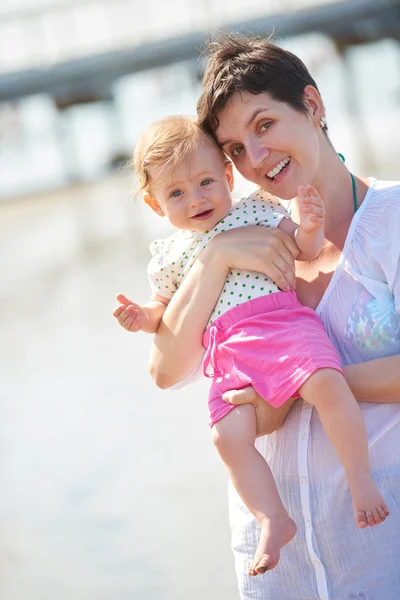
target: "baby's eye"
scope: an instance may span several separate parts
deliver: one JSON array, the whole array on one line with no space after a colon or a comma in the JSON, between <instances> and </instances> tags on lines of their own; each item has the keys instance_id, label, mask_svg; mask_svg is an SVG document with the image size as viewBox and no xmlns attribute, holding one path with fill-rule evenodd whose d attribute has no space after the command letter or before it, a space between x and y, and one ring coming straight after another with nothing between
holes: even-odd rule
<instances>
[{"instance_id":1,"label":"baby's eye","mask_svg":"<svg viewBox=\"0 0 400 600\"><path fill-rule=\"evenodd\" d=\"M204 179L201 183L202 186L206 186L211 184L212 183L212 179L208 178L207 178L205 179Z\"/></svg>"},{"instance_id":2,"label":"baby's eye","mask_svg":"<svg viewBox=\"0 0 400 600\"><path fill-rule=\"evenodd\" d=\"M175 190L171 192L170 196L176 198L180 196L183 192L180 190Z\"/></svg>"},{"instance_id":3,"label":"baby's eye","mask_svg":"<svg viewBox=\"0 0 400 600\"><path fill-rule=\"evenodd\" d=\"M239 145L232 149L232 153L231 151L233 157L237 157L243 150L243 146Z\"/></svg>"}]
</instances>

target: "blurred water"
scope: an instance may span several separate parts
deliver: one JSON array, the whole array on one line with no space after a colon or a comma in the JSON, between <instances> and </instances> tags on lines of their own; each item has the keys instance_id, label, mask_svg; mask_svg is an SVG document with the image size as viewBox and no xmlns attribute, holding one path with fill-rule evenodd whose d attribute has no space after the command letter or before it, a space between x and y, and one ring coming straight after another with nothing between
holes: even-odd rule
<instances>
[{"instance_id":1,"label":"blurred water","mask_svg":"<svg viewBox=\"0 0 400 600\"><path fill-rule=\"evenodd\" d=\"M142 206L133 204L128 196L129 180L115 176L96 186L80 186L2 209L0 213L0 254L3 258L1 291L0 400L0 595L3 600L75 600L154 599L171 600L236 598L236 593L229 539L225 474L212 448L207 423L206 386L200 384L181 392L161 392L150 380L146 370L150 336L127 333L118 326L111 315L116 291L123 291L142 302L148 297L145 267L150 232L143 235Z\"/></svg>"}]
</instances>

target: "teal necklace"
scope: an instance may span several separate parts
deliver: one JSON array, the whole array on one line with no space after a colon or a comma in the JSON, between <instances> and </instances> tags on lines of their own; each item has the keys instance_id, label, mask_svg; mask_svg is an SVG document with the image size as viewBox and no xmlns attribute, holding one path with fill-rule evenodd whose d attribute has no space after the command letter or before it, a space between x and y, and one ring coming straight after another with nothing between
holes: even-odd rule
<instances>
[{"instance_id":1,"label":"teal necklace","mask_svg":"<svg viewBox=\"0 0 400 600\"><path fill-rule=\"evenodd\" d=\"M352 183L353 201L353 208L354 214L357 212L358 206L357 200L356 183L354 175L349 171ZM345 162L345 158L342 154L338 153L339 156L342 160L344 164ZM292 213L291 204L290 202L288 209L289 214L291 214Z\"/></svg>"},{"instance_id":2,"label":"teal necklace","mask_svg":"<svg viewBox=\"0 0 400 600\"><path fill-rule=\"evenodd\" d=\"M349 171L352 183L353 201L353 205L354 215L357 211L358 207L357 201L356 184L355 178L353 174ZM338 153L339 156L342 160L344 164L345 162L345 158L342 154Z\"/></svg>"},{"instance_id":3,"label":"teal necklace","mask_svg":"<svg viewBox=\"0 0 400 600\"><path fill-rule=\"evenodd\" d=\"M350 172L350 174L352 182L353 198L353 202L354 214L355 214L358 208L357 200L356 185L355 179L354 175Z\"/></svg>"}]
</instances>

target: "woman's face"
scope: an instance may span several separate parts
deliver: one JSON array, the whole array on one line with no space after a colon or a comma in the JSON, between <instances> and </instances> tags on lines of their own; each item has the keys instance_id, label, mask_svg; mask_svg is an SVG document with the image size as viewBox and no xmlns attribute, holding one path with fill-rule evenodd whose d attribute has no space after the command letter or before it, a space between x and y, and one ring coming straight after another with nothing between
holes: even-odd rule
<instances>
[{"instance_id":1,"label":"woman's face","mask_svg":"<svg viewBox=\"0 0 400 600\"><path fill-rule=\"evenodd\" d=\"M320 119L325 112L318 92L311 86L306 86L305 91L305 99L309 112L305 113L299 112L286 103L275 100L267 93L253 94L246 92L236 92L228 102L226 107L218 114L219 125L215 133L218 141L224 151L231 159L242 176L274 195L284 199L292 199L297 193L298 186L314 183L320 160L320 145L325 136L320 126Z\"/></svg>"}]
</instances>

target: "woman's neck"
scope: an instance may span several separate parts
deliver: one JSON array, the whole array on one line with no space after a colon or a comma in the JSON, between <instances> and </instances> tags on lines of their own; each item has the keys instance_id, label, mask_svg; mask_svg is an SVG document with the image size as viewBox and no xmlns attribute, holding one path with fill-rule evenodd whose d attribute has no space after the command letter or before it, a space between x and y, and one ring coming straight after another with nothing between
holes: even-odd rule
<instances>
[{"instance_id":1,"label":"woman's neck","mask_svg":"<svg viewBox=\"0 0 400 600\"><path fill-rule=\"evenodd\" d=\"M321 195L325 205L325 235L328 240L334 239L339 232L344 230L347 231L355 211L352 179L349 171L332 146L329 145L322 154L320 165L317 175L314 180L313 184ZM368 189L368 181L361 178L355 177L356 189L356 202L357 208L362 202Z\"/></svg>"}]
</instances>

